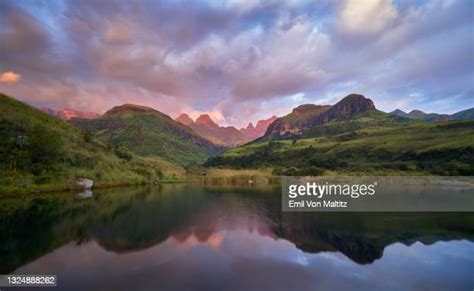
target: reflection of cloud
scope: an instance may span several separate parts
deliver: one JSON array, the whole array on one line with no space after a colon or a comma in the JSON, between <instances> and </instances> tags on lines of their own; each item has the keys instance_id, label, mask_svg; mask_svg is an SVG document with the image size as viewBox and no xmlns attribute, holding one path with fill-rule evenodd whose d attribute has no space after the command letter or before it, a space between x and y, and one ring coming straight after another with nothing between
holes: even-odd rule
<instances>
[{"instance_id":1,"label":"reflection of cloud","mask_svg":"<svg viewBox=\"0 0 474 291\"><path fill-rule=\"evenodd\" d=\"M199 238L193 233L189 235L185 238L181 237L179 233L173 236L180 245L187 247L194 247L200 245L207 245L215 249L219 248L224 238L223 234L218 233L214 233L209 236L204 240L201 238Z\"/></svg>"},{"instance_id":2,"label":"reflection of cloud","mask_svg":"<svg viewBox=\"0 0 474 291\"><path fill-rule=\"evenodd\" d=\"M218 251L212 248L190 248L183 252L180 243L172 239L167 240L145 250L120 254L106 251L94 241L77 246L70 244L61 247L20 268L15 272L28 274L49 273L57 274L62 279L59 288L66 290L94 290L99 289L122 290L134 290L149 289L151 285L160 290L185 290L192 289L213 290L379 290L401 290L422 289L468 290L474 282L471 271L474 267L474 243L466 241L439 242L429 246L418 244L407 246L397 243L387 247L382 258L369 265L358 265L340 253L330 253L308 254L296 249L294 245L284 240L275 240L249 233L229 232ZM250 243L257 246L253 249L243 248L242 243Z\"/></svg>"},{"instance_id":3,"label":"reflection of cloud","mask_svg":"<svg viewBox=\"0 0 474 291\"><path fill-rule=\"evenodd\" d=\"M216 233L210 236L207 242L207 243L214 248L218 248L221 244L223 240L223 236L219 234Z\"/></svg>"},{"instance_id":4,"label":"reflection of cloud","mask_svg":"<svg viewBox=\"0 0 474 291\"><path fill-rule=\"evenodd\" d=\"M14 84L15 83L19 82L21 79L21 75L13 72L11 71L6 71L8 72L1 73L0 76L0 83Z\"/></svg>"}]
</instances>

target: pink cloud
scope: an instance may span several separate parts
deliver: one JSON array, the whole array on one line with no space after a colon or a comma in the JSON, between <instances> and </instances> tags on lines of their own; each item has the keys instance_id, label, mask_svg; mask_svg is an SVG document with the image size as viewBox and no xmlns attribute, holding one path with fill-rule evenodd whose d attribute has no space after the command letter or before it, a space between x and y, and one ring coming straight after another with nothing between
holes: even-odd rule
<instances>
[{"instance_id":1,"label":"pink cloud","mask_svg":"<svg viewBox=\"0 0 474 291\"><path fill-rule=\"evenodd\" d=\"M13 72L12 71L8 71L0 74L0 83L13 84L18 83L21 79L21 75Z\"/></svg>"}]
</instances>

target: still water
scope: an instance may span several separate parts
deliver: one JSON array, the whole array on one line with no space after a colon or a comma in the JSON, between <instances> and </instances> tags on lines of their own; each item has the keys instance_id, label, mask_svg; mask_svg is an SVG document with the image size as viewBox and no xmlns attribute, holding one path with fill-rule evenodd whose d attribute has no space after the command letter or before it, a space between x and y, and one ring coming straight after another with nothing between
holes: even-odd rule
<instances>
[{"instance_id":1,"label":"still water","mask_svg":"<svg viewBox=\"0 0 474 291\"><path fill-rule=\"evenodd\" d=\"M0 274L58 274L58 286L50 290L353 290L474 290L474 213L285 213L281 212L280 187L259 187L201 186L181 184L156 187L119 188L78 194L69 193L0 199Z\"/></svg>"}]
</instances>

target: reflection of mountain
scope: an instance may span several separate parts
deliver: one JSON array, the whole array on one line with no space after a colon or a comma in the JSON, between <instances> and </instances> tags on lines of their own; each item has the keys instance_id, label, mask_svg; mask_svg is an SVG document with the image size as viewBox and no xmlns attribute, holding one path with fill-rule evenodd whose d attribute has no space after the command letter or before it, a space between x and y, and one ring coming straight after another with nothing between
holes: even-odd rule
<instances>
[{"instance_id":1,"label":"reflection of mountain","mask_svg":"<svg viewBox=\"0 0 474 291\"><path fill-rule=\"evenodd\" d=\"M324 251L339 251L355 262L362 264L372 263L375 259L380 259L386 246L399 242L409 245L418 241L424 244L431 244L437 241L446 241L456 239L465 239L474 240L474 216L466 214L441 213L435 214L421 213L317 213L310 215L306 213L296 213L282 218L286 227L276 229L275 233L279 236L295 243L297 247L305 252L314 253ZM465 218L466 224L461 223Z\"/></svg>"},{"instance_id":2,"label":"reflection of mountain","mask_svg":"<svg viewBox=\"0 0 474 291\"><path fill-rule=\"evenodd\" d=\"M205 243L218 247L222 238L219 234L226 231L238 230L244 233L256 233L261 236L284 239L294 243L296 247L305 252L339 251L357 263L370 263L382 256L385 247L396 242L410 244L416 241L430 244L440 240L465 239L474 240L474 214L452 213L425 214L421 213L404 214L356 213L282 213L279 189L198 188L191 185L166 185L160 188L129 188L95 192L93 199L77 200L71 195L58 195L35 197L21 201L15 200L6 200L0 206L1 219L0 228L0 273L7 273L71 241L80 242L94 240L107 250L119 253L144 249L160 243L171 237L182 244Z\"/></svg>"}]
</instances>

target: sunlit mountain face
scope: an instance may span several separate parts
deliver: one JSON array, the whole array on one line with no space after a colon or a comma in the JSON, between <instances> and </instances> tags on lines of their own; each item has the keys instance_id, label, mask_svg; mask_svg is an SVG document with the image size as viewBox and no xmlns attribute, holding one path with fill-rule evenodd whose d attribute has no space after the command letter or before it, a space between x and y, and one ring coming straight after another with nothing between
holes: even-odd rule
<instances>
[{"instance_id":1,"label":"sunlit mountain face","mask_svg":"<svg viewBox=\"0 0 474 291\"><path fill-rule=\"evenodd\" d=\"M221 126L247 127L248 123L267 119L273 115L284 116L297 106L304 104L328 105L336 103L340 98L354 92L371 98L380 110L388 112L398 109L409 112L414 109L441 114L451 114L472 107L474 60L473 7L470 1L453 0L401 1L378 0L370 1L345 0L340 1L196 1L187 4L171 1L114 1L113 5L99 1L21 1L8 0L0 2L0 91L37 107L58 110L68 108L78 111L102 114L113 107L127 103L148 106L173 117L185 112L194 120L205 113Z\"/></svg>"}]
</instances>

